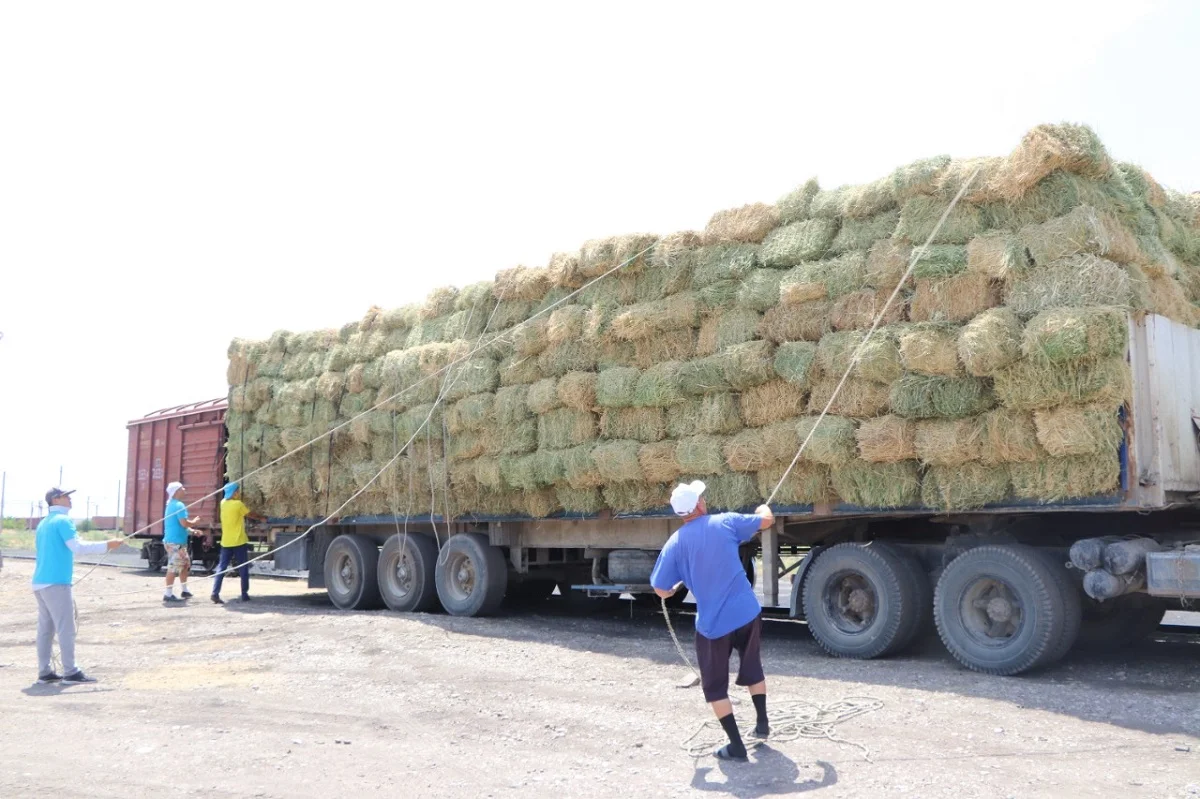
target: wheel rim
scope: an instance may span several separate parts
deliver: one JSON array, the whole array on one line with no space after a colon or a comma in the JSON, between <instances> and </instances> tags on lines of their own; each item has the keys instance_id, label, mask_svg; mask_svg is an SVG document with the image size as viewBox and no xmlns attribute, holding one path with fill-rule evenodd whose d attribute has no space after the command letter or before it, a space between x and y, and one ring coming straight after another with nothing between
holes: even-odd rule
<instances>
[{"instance_id":1,"label":"wheel rim","mask_svg":"<svg viewBox=\"0 0 1200 799\"><path fill-rule=\"evenodd\" d=\"M416 589L416 571L415 564L407 551L398 551L391 554L385 564L384 575L388 591L398 598L405 598L411 595Z\"/></svg>"},{"instance_id":2,"label":"wheel rim","mask_svg":"<svg viewBox=\"0 0 1200 799\"><path fill-rule=\"evenodd\" d=\"M465 601L473 594L477 581L477 574L475 565L470 557L464 553L455 553L449 557L447 564L447 584L451 597L458 601Z\"/></svg>"},{"instance_id":3,"label":"wheel rim","mask_svg":"<svg viewBox=\"0 0 1200 799\"><path fill-rule=\"evenodd\" d=\"M878 611L878 597L869 580L862 573L851 571L837 572L827 583L824 593L824 601L827 616L838 630L847 634L859 634L870 628L876 618Z\"/></svg>"},{"instance_id":4,"label":"wheel rim","mask_svg":"<svg viewBox=\"0 0 1200 799\"><path fill-rule=\"evenodd\" d=\"M334 564L332 579L336 591L341 594L348 594L353 592L358 582L358 568L353 558L347 552L338 556Z\"/></svg>"},{"instance_id":5,"label":"wheel rim","mask_svg":"<svg viewBox=\"0 0 1200 799\"><path fill-rule=\"evenodd\" d=\"M1001 579L993 577L979 577L970 583L963 592L959 605L959 609L964 628L970 637L979 644L991 647L1003 647L1019 634L1025 622L1024 610L1020 597L1012 585Z\"/></svg>"}]
</instances>

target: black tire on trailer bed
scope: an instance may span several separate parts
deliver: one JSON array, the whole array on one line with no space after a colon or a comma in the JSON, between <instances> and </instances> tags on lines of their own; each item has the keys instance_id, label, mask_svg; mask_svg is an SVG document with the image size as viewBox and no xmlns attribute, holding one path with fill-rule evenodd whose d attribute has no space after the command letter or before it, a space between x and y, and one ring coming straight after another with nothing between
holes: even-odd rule
<instances>
[{"instance_id":1,"label":"black tire on trailer bed","mask_svg":"<svg viewBox=\"0 0 1200 799\"><path fill-rule=\"evenodd\" d=\"M333 539L325 555L324 574L327 592L333 604L342 610L361 610L379 608L381 603L377 574L378 569L379 549L371 539L358 534L342 534Z\"/></svg>"},{"instance_id":2,"label":"black tire on trailer bed","mask_svg":"<svg viewBox=\"0 0 1200 799\"><path fill-rule=\"evenodd\" d=\"M160 571L166 563L166 555L164 545L158 541L150 541L145 544L147 555L147 570L154 572Z\"/></svg>"},{"instance_id":3,"label":"black tire on trailer bed","mask_svg":"<svg viewBox=\"0 0 1200 799\"><path fill-rule=\"evenodd\" d=\"M456 616L476 616L494 614L502 604L507 588L507 565L500 550L490 545L486 536L474 533L464 533L450 537L440 553L435 571L437 595L447 612Z\"/></svg>"},{"instance_id":4,"label":"black tire on trailer bed","mask_svg":"<svg viewBox=\"0 0 1200 799\"><path fill-rule=\"evenodd\" d=\"M1138 594L1132 594L1101 602L1086 596L1083 600L1083 620L1076 646L1081 649L1093 652L1115 652L1128 647L1149 636L1161 624L1166 608L1161 600Z\"/></svg>"},{"instance_id":5,"label":"black tire on trailer bed","mask_svg":"<svg viewBox=\"0 0 1200 799\"><path fill-rule=\"evenodd\" d=\"M933 597L933 588L929 575L916 555L900 546L875 541L871 547L885 547L893 551L898 563L904 568L905 577L909 582L913 600L910 611L907 615L908 628L898 636L896 641L887 654L895 654L907 649L915 640L934 630L932 613Z\"/></svg>"},{"instance_id":6,"label":"black tire on trailer bed","mask_svg":"<svg viewBox=\"0 0 1200 799\"><path fill-rule=\"evenodd\" d=\"M915 629L916 598L909 572L902 559L890 548L844 543L823 550L806 575L803 588L804 613L810 630L819 645L830 654L840 657L867 659L887 654Z\"/></svg>"},{"instance_id":7,"label":"black tire on trailer bed","mask_svg":"<svg viewBox=\"0 0 1200 799\"><path fill-rule=\"evenodd\" d=\"M1056 644L1046 658L1038 665L1047 666L1060 661L1075 644L1081 629L1082 617L1082 580L1076 578L1065 566L1067 554L1044 550L1036 550L1046 563L1054 579L1054 584L1060 593L1064 616L1064 624L1063 631Z\"/></svg>"},{"instance_id":8,"label":"black tire on trailer bed","mask_svg":"<svg viewBox=\"0 0 1200 799\"><path fill-rule=\"evenodd\" d=\"M379 556L377 579L380 595L385 605L391 610L401 612L423 612L435 609L438 604L434 574L438 553L436 544L431 536L421 533L409 533L390 536L385 543Z\"/></svg>"},{"instance_id":9,"label":"black tire on trailer bed","mask_svg":"<svg viewBox=\"0 0 1200 799\"><path fill-rule=\"evenodd\" d=\"M970 670L993 675L1014 675L1041 666L1051 658L1060 646L1060 638L1068 628L1068 615L1056 577L1043 556L1033 547L1014 544L971 548L947 565L937 583L934 596L934 616L940 638L953 657Z\"/></svg>"}]
</instances>

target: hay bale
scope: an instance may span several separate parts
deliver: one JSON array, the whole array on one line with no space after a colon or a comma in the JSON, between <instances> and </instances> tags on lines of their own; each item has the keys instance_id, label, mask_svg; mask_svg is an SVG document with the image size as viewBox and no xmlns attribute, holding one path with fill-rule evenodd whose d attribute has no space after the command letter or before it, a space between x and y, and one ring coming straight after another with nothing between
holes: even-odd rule
<instances>
[{"instance_id":1,"label":"hay bale","mask_svg":"<svg viewBox=\"0 0 1200 799\"><path fill-rule=\"evenodd\" d=\"M625 408L634 406L638 382L641 376L640 370L630 367L614 367L600 372L596 380L595 386L596 404L604 408Z\"/></svg>"},{"instance_id":2,"label":"hay bale","mask_svg":"<svg viewBox=\"0 0 1200 799\"><path fill-rule=\"evenodd\" d=\"M880 325L894 324L903 321L907 311L905 299L902 295L892 299L892 290L864 289L841 297L834 303L831 315L832 326L836 330L854 330L869 329L878 319Z\"/></svg>"},{"instance_id":3,"label":"hay bale","mask_svg":"<svg viewBox=\"0 0 1200 799\"><path fill-rule=\"evenodd\" d=\"M582 490L590 488L597 488L603 484L605 479L601 474L593 456L595 445L587 444L561 452L561 461L566 481L569 486L577 490Z\"/></svg>"},{"instance_id":4,"label":"hay bale","mask_svg":"<svg viewBox=\"0 0 1200 799\"><path fill-rule=\"evenodd\" d=\"M1136 238L1112 216L1099 212L1091 205L1080 205L1067 214L1037 225L1027 225L1018 232L1021 243L1034 265L1048 265L1063 258L1080 254L1092 254L1102 256L1119 263L1139 262L1143 257Z\"/></svg>"},{"instance_id":5,"label":"hay bale","mask_svg":"<svg viewBox=\"0 0 1200 799\"><path fill-rule=\"evenodd\" d=\"M933 419L916 421L914 442L919 460L928 465L952 466L981 460L984 426L982 417L969 417L965 419Z\"/></svg>"},{"instance_id":6,"label":"hay bale","mask_svg":"<svg viewBox=\"0 0 1200 799\"><path fill-rule=\"evenodd\" d=\"M498 302L491 316L491 330L508 330L522 323L534 313L535 303L531 301L506 299Z\"/></svg>"},{"instance_id":7,"label":"hay bale","mask_svg":"<svg viewBox=\"0 0 1200 799\"><path fill-rule=\"evenodd\" d=\"M710 219L703 233L704 244L709 245L738 242L747 243L760 243L767 234L779 224L780 218L779 210L774 206L756 203L717 212Z\"/></svg>"},{"instance_id":8,"label":"hay bale","mask_svg":"<svg viewBox=\"0 0 1200 799\"><path fill-rule=\"evenodd\" d=\"M818 341L832 329L831 322L832 303L826 300L819 300L797 304L783 304L768 310L764 315L758 332L761 337L776 343L791 341Z\"/></svg>"},{"instance_id":9,"label":"hay bale","mask_svg":"<svg viewBox=\"0 0 1200 799\"><path fill-rule=\"evenodd\" d=\"M1018 463L1009 466L1012 482L1013 492L1016 497L1050 503L1116 493L1120 486L1120 464L1118 458L1093 455L1040 460L1032 463Z\"/></svg>"},{"instance_id":10,"label":"hay bale","mask_svg":"<svg viewBox=\"0 0 1200 799\"><path fill-rule=\"evenodd\" d=\"M878 330L868 339L866 333L861 331L849 331L829 334L822 338L817 347L816 361L819 372L827 379L838 380L851 368L857 356L857 363L852 372L852 377L883 383L890 383L899 378L903 371L900 353L894 332L889 330Z\"/></svg>"},{"instance_id":11,"label":"hay bale","mask_svg":"<svg viewBox=\"0 0 1200 799\"><path fill-rule=\"evenodd\" d=\"M694 231L683 231L666 235L660 239L648 256L648 263L651 269L668 268L680 265L685 265L690 269L695 250L703 245L703 235Z\"/></svg>"},{"instance_id":12,"label":"hay bale","mask_svg":"<svg viewBox=\"0 0 1200 799\"><path fill-rule=\"evenodd\" d=\"M967 247L959 245L931 245L926 248L918 247L914 250L915 262L912 275L918 279L943 279L953 277L966 271L968 263Z\"/></svg>"},{"instance_id":13,"label":"hay bale","mask_svg":"<svg viewBox=\"0 0 1200 799\"><path fill-rule=\"evenodd\" d=\"M994 380L996 398L1006 407L1017 410L1042 410L1065 404L1087 404L1096 403L1116 407L1128 401L1132 391L1132 378L1130 368L1123 358L1118 357L1087 363L1048 364L1022 360L995 373Z\"/></svg>"},{"instance_id":14,"label":"hay bale","mask_svg":"<svg viewBox=\"0 0 1200 799\"><path fill-rule=\"evenodd\" d=\"M681 390L688 396L701 396L711 392L728 390L731 386L729 381L725 376L725 363L722 356L710 356L686 362L681 366L679 378Z\"/></svg>"},{"instance_id":15,"label":"hay bale","mask_svg":"<svg viewBox=\"0 0 1200 799\"><path fill-rule=\"evenodd\" d=\"M537 417L538 441L541 449L566 449L589 442L596 438L597 424L594 414L588 412L562 408L542 414Z\"/></svg>"},{"instance_id":16,"label":"hay bale","mask_svg":"<svg viewBox=\"0 0 1200 799\"><path fill-rule=\"evenodd\" d=\"M503 457L499 459L500 472L504 483L514 489L521 492L535 491L544 484L538 479L536 468L536 457L533 453L514 457Z\"/></svg>"},{"instance_id":17,"label":"hay bale","mask_svg":"<svg viewBox=\"0 0 1200 799\"><path fill-rule=\"evenodd\" d=\"M990 376L1013 363L1020 357L1021 327L1016 315L1009 308L997 308L982 312L961 329L957 344L958 356L967 372L976 377Z\"/></svg>"},{"instance_id":18,"label":"hay bale","mask_svg":"<svg viewBox=\"0 0 1200 799\"><path fill-rule=\"evenodd\" d=\"M497 454L506 455L516 455L525 454L536 450L538 442L538 423L533 419L527 419L516 424L497 428L496 433Z\"/></svg>"},{"instance_id":19,"label":"hay bale","mask_svg":"<svg viewBox=\"0 0 1200 799\"><path fill-rule=\"evenodd\" d=\"M932 194L936 192L943 176L950 164L951 158L947 154L919 160L895 169L888 178L892 185L894 194L900 204L913 196L921 194Z\"/></svg>"},{"instance_id":20,"label":"hay bale","mask_svg":"<svg viewBox=\"0 0 1200 799\"><path fill-rule=\"evenodd\" d=\"M807 391L811 384L813 377L813 364L817 357L818 345L805 341L791 341L780 344L775 351L774 370L783 380L787 381L803 392Z\"/></svg>"},{"instance_id":21,"label":"hay bale","mask_svg":"<svg viewBox=\"0 0 1200 799\"><path fill-rule=\"evenodd\" d=\"M558 450L539 448L532 456L535 475L540 483L544 485L552 485L564 481L566 473L564 463L564 450Z\"/></svg>"},{"instance_id":22,"label":"hay bale","mask_svg":"<svg viewBox=\"0 0 1200 799\"><path fill-rule=\"evenodd\" d=\"M1056 125L1039 125L1029 132L1006 161L1004 171L994 179L996 189L1006 200L1015 201L1021 199L1032 187L1056 170L1074 173L1084 177L1102 179L1112 171L1112 163L1099 139L1091 129L1084 125L1060 124Z\"/></svg>"},{"instance_id":23,"label":"hay bale","mask_svg":"<svg viewBox=\"0 0 1200 799\"><path fill-rule=\"evenodd\" d=\"M1107 455L1113 458L1125 436L1116 409L1110 405L1093 404L1085 406L1063 406L1053 409L1036 411L1033 415L1039 444L1052 456L1059 457L1091 455Z\"/></svg>"},{"instance_id":24,"label":"hay bale","mask_svg":"<svg viewBox=\"0 0 1200 799\"><path fill-rule=\"evenodd\" d=\"M720 354L713 357L721 366L725 382L734 389L744 390L766 382L776 377L774 370L774 345L765 341L753 341L727 348Z\"/></svg>"},{"instance_id":25,"label":"hay bale","mask_svg":"<svg viewBox=\"0 0 1200 799\"><path fill-rule=\"evenodd\" d=\"M947 279L923 279L917 281L909 309L909 318L915 322L943 321L954 322L966 322L986 310L1001 305L1000 285L982 274L967 273Z\"/></svg>"},{"instance_id":26,"label":"hay bale","mask_svg":"<svg viewBox=\"0 0 1200 799\"><path fill-rule=\"evenodd\" d=\"M548 320L546 333L550 342L558 343L580 339L583 334L584 322L588 309L581 305L566 305L558 308L551 313Z\"/></svg>"},{"instance_id":27,"label":"hay bale","mask_svg":"<svg viewBox=\"0 0 1200 799\"><path fill-rule=\"evenodd\" d=\"M638 378L634 392L633 405L637 407L662 408L684 401L685 397L680 386L680 374L682 363L675 361L668 361L652 367L641 373Z\"/></svg>"},{"instance_id":28,"label":"hay bale","mask_svg":"<svg viewBox=\"0 0 1200 799\"><path fill-rule=\"evenodd\" d=\"M727 439L722 446L722 453L730 469L741 472L754 472L776 463L778 459L773 457L768 448L764 430L755 428L744 430Z\"/></svg>"},{"instance_id":29,"label":"hay bale","mask_svg":"<svg viewBox=\"0 0 1200 799\"><path fill-rule=\"evenodd\" d=\"M994 406L996 398L989 383L982 378L933 376L906 374L890 388L890 402L892 411L902 417L919 419L926 418L961 418L982 413Z\"/></svg>"},{"instance_id":30,"label":"hay bale","mask_svg":"<svg viewBox=\"0 0 1200 799\"><path fill-rule=\"evenodd\" d=\"M794 305L827 298L836 298L866 287L866 254L861 252L853 252L830 260L804 263L787 272L781 282L780 289L781 301L785 304Z\"/></svg>"},{"instance_id":31,"label":"hay bale","mask_svg":"<svg viewBox=\"0 0 1200 799\"><path fill-rule=\"evenodd\" d=\"M696 254L696 263L692 273L692 284L695 289L702 289L726 281L743 281L758 265L758 247L745 244L723 244L701 248Z\"/></svg>"},{"instance_id":32,"label":"hay bale","mask_svg":"<svg viewBox=\"0 0 1200 799\"><path fill-rule=\"evenodd\" d=\"M877 241L890 239L897 226L899 219L899 210L892 209L864 219L854 219L848 218L843 221L840 229L830 246L830 253L839 254L857 250L869 250Z\"/></svg>"},{"instance_id":33,"label":"hay bale","mask_svg":"<svg viewBox=\"0 0 1200 799\"><path fill-rule=\"evenodd\" d=\"M569 408L582 411L591 411L598 406L596 396L598 381L598 375L590 372L569 372L557 381L556 387L559 403Z\"/></svg>"},{"instance_id":34,"label":"hay bale","mask_svg":"<svg viewBox=\"0 0 1200 799\"><path fill-rule=\"evenodd\" d=\"M838 222L832 219L811 219L789 224L774 230L763 240L759 256L764 265L772 267L796 266L806 261L811 261L822 257L828 250L838 231Z\"/></svg>"},{"instance_id":35,"label":"hay bale","mask_svg":"<svg viewBox=\"0 0 1200 799\"><path fill-rule=\"evenodd\" d=\"M667 437L671 439L677 439L696 434L702 406L702 400L690 398L685 401L669 407L665 411L667 426ZM740 419L737 429L741 428Z\"/></svg>"},{"instance_id":36,"label":"hay bale","mask_svg":"<svg viewBox=\"0 0 1200 799\"><path fill-rule=\"evenodd\" d=\"M808 181L782 197L777 204L781 222L787 224L805 220L809 218L812 201L820 190L817 178L810 178Z\"/></svg>"},{"instance_id":37,"label":"hay bale","mask_svg":"<svg viewBox=\"0 0 1200 799\"><path fill-rule=\"evenodd\" d=\"M581 261L578 253L555 253L551 258L547 267L549 278L555 286L567 288L578 288L588 281L581 267Z\"/></svg>"},{"instance_id":38,"label":"hay bale","mask_svg":"<svg viewBox=\"0 0 1200 799\"><path fill-rule=\"evenodd\" d=\"M550 268L533 268L522 266L512 268L498 271L492 287L492 296L498 300L518 300L539 301L549 292L552 285Z\"/></svg>"},{"instance_id":39,"label":"hay bale","mask_svg":"<svg viewBox=\"0 0 1200 799\"><path fill-rule=\"evenodd\" d=\"M591 452L591 457L600 476L607 483L620 483L639 480L641 472L638 457L641 443L634 440L615 440L598 443ZM568 470L568 480L571 473L571 462L568 458L566 462Z\"/></svg>"},{"instance_id":40,"label":"hay bale","mask_svg":"<svg viewBox=\"0 0 1200 799\"><path fill-rule=\"evenodd\" d=\"M912 253L912 246L906 242L892 239L885 239L874 243L869 249L865 267L867 285L875 288L881 292L891 292L901 282L907 270Z\"/></svg>"},{"instance_id":41,"label":"hay bale","mask_svg":"<svg viewBox=\"0 0 1200 799\"><path fill-rule=\"evenodd\" d=\"M832 488L845 504L861 508L905 508L917 506L920 495L919 465L914 461L902 461L891 463L865 463L856 461L831 471Z\"/></svg>"},{"instance_id":42,"label":"hay bale","mask_svg":"<svg viewBox=\"0 0 1200 799\"><path fill-rule=\"evenodd\" d=\"M756 473L755 477L759 496L765 499L778 487L773 504L782 506L813 505L828 502L832 499L830 468L824 465L798 462L785 477L786 466L769 467Z\"/></svg>"},{"instance_id":43,"label":"hay bale","mask_svg":"<svg viewBox=\"0 0 1200 799\"><path fill-rule=\"evenodd\" d=\"M1162 186L1144 170L1135 164L1127 163L1119 163L1117 168L1134 194L1146 204L1154 209L1165 207L1167 200L1167 196Z\"/></svg>"},{"instance_id":44,"label":"hay bale","mask_svg":"<svg viewBox=\"0 0 1200 799\"><path fill-rule=\"evenodd\" d=\"M448 428L451 433L457 436L469 431L478 431L496 420L494 413L494 408L496 401L496 396L489 393L483 393L462 399L450 406L446 416Z\"/></svg>"},{"instance_id":45,"label":"hay bale","mask_svg":"<svg viewBox=\"0 0 1200 799\"><path fill-rule=\"evenodd\" d=\"M606 508L602 492L597 488L588 488L578 489L563 485L555 486L556 497L565 514L587 516L597 514Z\"/></svg>"},{"instance_id":46,"label":"hay bale","mask_svg":"<svg viewBox=\"0 0 1200 799\"><path fill-rule=\"evenodd\" d=\"M1098 359L1124 355L1128 345L1128 319L1125 311L1119 308L1094 307L1090 308L1063 308L1051 309L1038 314L1025 325L1021 349L1024 358L1045 363L1063 363L1073 361Z\"/></svg>"},{"instance_id":47,"label":"hay bale","mask_svg":"<svg viewBox=\"0 0 1200 799\"><path fill-rule=\"evenodd\" d=\"M910 198L902 205L898 224L894 234L896 238L904 239L915 245L923 245L928 240L949 203L948 199L919 195ZM951 212L931 243L936 244L966 244L974 237L983 232L985 225L980 209L960 201Z\"/></svg>"},{"instance_id":48,"label":"hay bale","mask_svg":"<svg viewBox=\"0 0 1200 799\"><path fill-rule=\"evenodd\" d=\"M764 312L776 306L780 300L780 287L786 272L777 269L759 268L750 272L743 281L737 296L737 305L741 308L760 312Z\"/></svg>"},{"instance_id":49,"label":"hay bale","mask_svg":"<svg viewBox=\"0 0 1200 799\"><path fill-rule=\"evenodd\" d=\"M1196 327L1200 322L1200 310L1190 302L1183 287L1178 281L1160 274L1152 275L1146 282L1147 300L1145 306L1153 313L1159 314L1190 327Z\"/></svg>"},{"instance_id":50,"label":"hay bale","mask_svg":"<svg viewBox=\"0 0 1200 799\"><path fill-rule=\"evenodd\" d=\"M662 440L666 435L666 418L664 410L660 408L611 408L604 411L601 417L600 424L601 435L607 439L631 439L646 443L650 443Z\"/></svg>"},{"instance_id":51,"label":"hay bale","mask_svg":"<svg viewBox=\"0 0 1200 799\"><path fill-rule=\"evenodd\" d=\"M560 377L571 371L591 371L597 366L600 350L596 343L588 341L568 341L550 344L538 358L537 363L539 371L543 375Z\"/></svg>"},{"instance_id":52,"label":"hay bale","mask_svg":"<svg viewBox=\"0 0 1200 799\"><path fill-rule=\"evenodd\" d=\"M543 316L531 319L513 329L511 333L515 353L520 356L531 357L538 355L550 344L548 333L549 318Z\"/></svg>"},{"instance_id":53,"label":"hay bale","mask_svg":"<svg viewBox=\"0 0 1200 799\"><path fill-rule=\"evenodd\" d=\"M752 476L745 474L721 474L708 479L705 499L709 511L737 511L748 510L756 505L760 500Z\"/></svg>"},{"instance_id":54,"label":"hay bale","mask_svg":"<svg viewBox=\"0 0 1200 799\"><path fill-rule=\"evenodd\" d=\"M792 383L777 379L748 389L741 394L740 402L741 414L746 425L752 427L761 427L771 423L798 416L804 412L807 402L807 392Z\"/></svg>"},{"instance_id":55,"label":"hay bale","mask_svg":"<svg viewBox=\"0 0 1200 799\"><path fill-rule=\"evenodd\" d=\"M539 368L537 359L514 355L510 355L499 364L501 386L526 385L542 380L542 374Z\"/></svg>"},{"instance_id":56,"label":"hay bale","mask_svg":"<svg viewBox=\"0 0 1200 799\"><path fill-rule=\"evenodd\" d=\"M993 231L973 238L967 245L967 272L982 275L992 280L1005 281L1012 279L1017 275L1028 270L1032 265L1029 261L1019 237L1009 231Z\"/></svg>"},{"instance_id":57,"label":"hay bale","mask_svg":"<svg viewBox=\"0 0 1200 799\"><path fill-rule=\"evenodd\" d=\"M708 475L724 473L726 469L726 462L723 450L723 441L718 437L706 435L698 435L682 439L675 444L675 459L681 474L698 475Z\"/></svg>"},{"instance_id":58,"label":"hay bale","mask_svg":"<svg viewBox=\"0 0 1200 799\"><path fill-rule=\"evenodd\" d=\"M736 305L739 293L743 285L741 280L725 280L705 286L697 291L700 307L703 312L710 313L718 310L731 308Z\"/></svg>"},{"instance_id":59,"label":"hay bale","mask_svg":"<svg viewBox=\"0 0 1200 799\"><path fill-rule=\"evenodd\" d=\"M451 286L434 288L429 294L419 311L420 318L426 321L433 320L450 315L454 310L458 294L458 288Z\"/></svg>"},{"instance_id":60,"label":"hay bale","mask_svg":"<svg viewBox=\"0 0 1200 799\"><path fill-rule=\"evenodd\" d=\"M494 402L493 409L495 422L501 426L516 425L530 418L531 414L529 403L530 386L522 385L499 388L494 394Z\"/></svg>"},{"instance_id":61,"label":"hay bale","mask_svg":"<svg viewBox=\"0 0 1200 799\"><path fill-rule=\"evenodd\" d=\"M952 466L932 466L927 469L921 487L921 501L924 506L944 510L966 510L1004 502L1010 493L1010 467L1003 465L986 466L977 462Z\"/></svg>"},{"instance_id":62,"label":"hay bale","mask_svg":"<svg viewBox=\"0 0 1200 799\"><path fill-rule=\"evenodd\" d=\"M737 398L733 395L728 393L713 393L704 396L700 401L691 429L714 435L729 435L741 429L744 425Z\"/></svg>"},{"instance_id":63,"label":"hay bale","mask_svg":"<svg viewBox=\"0 0 1200 799\"><path fill-rule=\"evenodd\" d=\"M639 450L638 456L642 479L649 483L659 484L673 482L682 473L675 455L677 444L672 441L663 441L643 445Z\"/></svg>"},{"instance_id":64,"label":"hay bale","mask_svg":"<svg viewBox=\"0 0 1200 799\"><path fill-rule=\"evenodd\" d=\"M831 415L827 415L818 422L818 416L800 418L796 423L796 433L800 443L804 448L801 459L813 463L820 463L831 466L843 466L854 460L856 455L856 433L857 423L852 419Z\"/></svg>"},{"instance_id":65,"label":"hay bale","mask_svg":"<svg viewBox=\"0 0 1200 799\"><path fill-rule=\"evenodd\" d=\"M698 320L699 300L695 293L688 292L670 296L663 300L635 305L613 319L611 329L615 336L628 340L643 338L674 330L694 327Z\"/></svg>"},{"instance_id":66,"label":"hay bale","mask_svg":"<svg viewBox=\"0 0 1200 799\"><path fill-rule=\"evenodd\" d=\"M637 514L661 511L669 512L668 506L671 487L663 485L650 485L638 482L629 482L605 485L602 490L603 496L608 508L619 514Z\"/></svg>"},{"instance_id":67,"label":"hay bale","mask_svg":"<svg viewBox=\"0 0 1200 799\"><path fill-rule=\"evenodd\" d=\"M555 489L548 488L536 491L523 492L522 497L525 514L532 518L544 518L552 516L562 509Z\"/></svg>"},{"instance_id":68,"label":"hay bale","mask_svg":"<svg viewBox=\"0 0 1200 799\"><path fill-rule=\"evenodd\" d=\"M820 413L828 407L829 412L837 415L860 418L877 416L885 412L889 406L889 389L887 385L862 378L852 377L846 380L840 391L833 396L841 377L825 377L813 383L810 393L809 404L807 409L809 413Z\"/></svg>"},{"instance_id":69,"label":"hay bale","mask_svg":"<svg viewBox=\"0 0 1200 799\"><path fill-rule=\"evenodd\" d=\"M1041 269L1033 270L1013 281L1008 288L1005 302L1018 316L1027 319L1045 310L1058 307L1083 307L1100 305L1122 308L1132 308L1134 300L1134 285L1129 273L1117 263L1092 255L1080 255L1061 260Z\"/></svg>"},{"instance_id":70,"label":"hay bale","mask_svg":"<svg viewBox=\"0 0 1200 799\"><path fill-rule=\"evenodd\" d=\"M449 367L445 379L446 384L443 391L445 397L452 400L473 394L496 390L500 380L498 363L490 358L476 357L458 363Z\"/></svg>"},{"instance_id":71,"label":"hay bale","mask_svg":"<svg viewBox=\"0 0 1200 799\"><path fill-rule=\"evenodd\" d=\"M1043 458L1047 455L1038 444L1036 429L1032 413L999 408L982 415L983 433L981 444L981 461L988 465L1003 463L1032 462Z\"/></svg>"},{"instance_id":72,"label":"hay bale","mask_svg":"<svg viewBox=\"0 0 1200 799\"><path fill-rule=\"evenodd\" d=\"M632 357L628 361L638 368L645 369L664 361L688 361L697 355L697 332L691 328L666 332L649 338L639 339L632 342ZM619 342L625 345L629 342Z\"/></svg>"},{"instance_id":73,"label":"hay bale","mask_svg":"<svg viewBox=\"0 0 1200 799\"><path fill-rule=\"evenodd\" d=\"M546 378L529 386L527 390L526 403L528 410L536 415L546 413L562 406L558 391L558 380L554 378Z\"/></svg>"},{"instance_id":74,"label":"hay bale","mask_svg":"<svg viewBox=\"0 0 1200 799\"><path fill-rule=\"evenodd\" d=\"M917 323L903 330L899 337L899 349L905 370L918 374L952 376L961 372L958 356L959 327L948 323Z\"/></svg>"},{"instance_id":75,"label":"hay bale","mask_svg":"<svg viewBox=\"0 0 1200 799\"><path fill-rule=\"evenodd\" d=\"M878 418L862 420L855 432L859 455L863 461L875 463L891 463L915 459L917 455L915 439L916 423L912 420L893 415L886 415Z\"/></svg>"},{"instance_id":76,"label":"hay bale","mask_svg":"<svg viewBox=\"0 0 1200 799\"><path fill-rule=\"evenodd\" d=\"M761 323L762 315L750 308L736 307L722 313L716 313L707 317L701 325L696 343L696 354L703 356L713 355L727 348L753 340Z\"/></svg>"}]
</instances>

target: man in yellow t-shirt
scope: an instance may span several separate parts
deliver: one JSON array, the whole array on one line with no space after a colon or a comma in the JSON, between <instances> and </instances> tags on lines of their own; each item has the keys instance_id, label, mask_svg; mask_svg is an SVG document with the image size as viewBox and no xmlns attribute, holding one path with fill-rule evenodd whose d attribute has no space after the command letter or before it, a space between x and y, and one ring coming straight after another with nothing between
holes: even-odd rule
<instances>
[{"instance_id":1,"label":"man in yellow t-shirt","mask_svg":"<svg viewBox=\"0 0 1200 799\"><path fill-rule=\"evenodd\" d=\"M248 507L240 500L240 485L236 482L229 482L223 489L224 498L220 506L220 514L222 533L220 542L221 553L216 575L213 583L211 599L215 604L224 604L220 594L225 573L231 570L231 565L238 569L241 581L241 601L249 601L249 567L247 562L249 551L249 540L245 530L245 519L249 518L253 521L262 521L263 517L251 513Z\"/></svg>"}]
</instances>

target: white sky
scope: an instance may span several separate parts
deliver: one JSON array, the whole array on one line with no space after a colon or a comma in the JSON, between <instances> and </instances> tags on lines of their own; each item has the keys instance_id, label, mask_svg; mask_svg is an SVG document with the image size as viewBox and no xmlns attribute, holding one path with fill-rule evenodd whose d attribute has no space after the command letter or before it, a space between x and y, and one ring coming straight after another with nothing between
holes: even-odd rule
<instances>
[{"instance_id":1,"label":"white sky","mask_svg":"<svg viewBox=\"0 0 1200 799\"><path fill-rule=\"evenodd\" d=\"M374 304L390 307L420 300L436 285L470 283L519 263L541 266L552 252L616 233L700 228L716 209L774 199L815 173L826 187L874 179L917 157L1003 155L1039 122L1076 121L1093 125L1116 158L1139 162L1168 187L1200 190L1195 42L1200 41L1200 4L1119 2L967 4L851 3L571 3L273 3L240 1L200 3L7 3L0 7L0 428L0 468L8 473L8 513L23 514L64 471L64 483L111 515L125 470L126 421L161 407L222 396L229 339L344 324Z\"/></svg>"}]
</instances>

